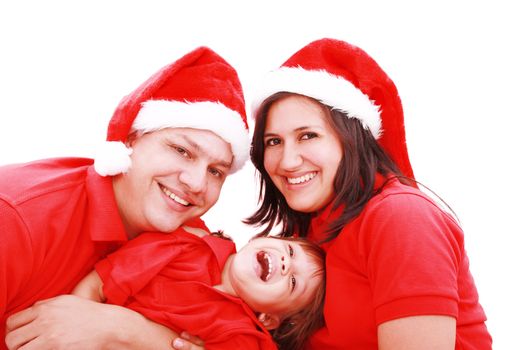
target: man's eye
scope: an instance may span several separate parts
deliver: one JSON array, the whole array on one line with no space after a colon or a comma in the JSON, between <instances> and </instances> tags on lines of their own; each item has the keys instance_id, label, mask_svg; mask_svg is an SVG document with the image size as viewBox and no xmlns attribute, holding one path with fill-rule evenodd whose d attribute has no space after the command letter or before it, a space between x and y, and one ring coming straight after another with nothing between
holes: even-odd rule
<instances>
[{"instance_id":1,"label":"man's eye","mask_svg":"<svg viewBox=\"0 0 525 350\"><path fill-rule=\"evenodd\" d=\"M210 174L215 177L222 177L223 173L217 169L213 168L210 168L209 171Z\"/></svg>"},{"instance_id":2,"label":"man's eye","mask_svg":"<svg viewBox=\"0 0 525 350\"><path fill-rule=\"evenodd\" d=\"M172 148L178 153L183 156L187 158L191 156L190 155L188 151L184 148L176 145L171 145L171 149Z\"/></svg>"}]
</instances>

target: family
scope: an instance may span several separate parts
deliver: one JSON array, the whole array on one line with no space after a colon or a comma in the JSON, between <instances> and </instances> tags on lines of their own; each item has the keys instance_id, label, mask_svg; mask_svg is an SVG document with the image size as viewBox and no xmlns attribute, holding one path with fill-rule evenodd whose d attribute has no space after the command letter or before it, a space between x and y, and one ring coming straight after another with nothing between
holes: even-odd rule
<instances>
[{"instance_id":1,"label":"family","mask_svg":"<svg viewBox=\"0 0 525 350\"><path fill-rule=\"evenodd\" d=\"M235 69L213 50L201 46L158 71L119 103L110 121L105 145L94 158L59 158L0 166L0 349L415 349L492 349L492 343L464 247L464 235L456 220L419 189L408 158L401 101L393 81L365 51L344 41L326 38L307 44L259 82L251 104L255 127L250 141L243 90ZM226 176L240 170L249 157L255 166L260 186L258 208L245 222L259 228L260 233L239 250L223 232L211 232L200 218L216 203Z\"/></svg>"}]
</instances>

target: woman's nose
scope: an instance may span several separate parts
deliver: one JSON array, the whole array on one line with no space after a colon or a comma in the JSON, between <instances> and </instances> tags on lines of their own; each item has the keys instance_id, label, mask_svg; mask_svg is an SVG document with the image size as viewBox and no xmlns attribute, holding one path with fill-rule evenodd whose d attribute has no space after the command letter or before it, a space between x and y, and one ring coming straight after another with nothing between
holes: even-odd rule
<instances>
[{"instance_id":1,"label":"woman's nose","mask_svg":"<svg viewBox=\"0 0 525 350\"><path fill-rule=\"evenodd\" d=\"M281 168L285 170L293 170L299 167L302 163L302 157L299 150L296 146L292 144L288 144L283 147L283 151L281 155L280 164Z\"/></svg>"}]
</instances>

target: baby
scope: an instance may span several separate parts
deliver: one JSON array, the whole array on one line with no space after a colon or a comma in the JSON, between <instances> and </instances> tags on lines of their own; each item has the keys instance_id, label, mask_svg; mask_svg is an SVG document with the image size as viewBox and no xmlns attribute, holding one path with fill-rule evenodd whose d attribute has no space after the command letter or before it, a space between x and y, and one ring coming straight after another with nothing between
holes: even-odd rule
<instances>
[{"instance_id":1,"label":"baby","mask_svg":"<svg viewBox=\"0 0 525 350\"><path fill-rule=\"evenodd\" d=\"M176 332L186 331L204 340L206 349L276 349L275 341L281 348L300 349L309 335L323 324L322 310L325 284L324 253L317 245L298 238L254 238L237 253L233 242L224 238L206 234L204 230L184 226L171 234L155 233L144 233L98 263L93 271L78 284L73 294L94 300L123 306L135 310L151 320L164 325Z\"/></svg>"}]
</instances>

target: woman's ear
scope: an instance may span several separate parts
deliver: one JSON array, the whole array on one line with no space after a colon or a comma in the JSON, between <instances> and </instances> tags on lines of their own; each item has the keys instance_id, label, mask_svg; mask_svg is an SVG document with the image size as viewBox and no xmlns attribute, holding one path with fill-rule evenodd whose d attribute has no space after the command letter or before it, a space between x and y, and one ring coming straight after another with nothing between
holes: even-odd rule
<instances>
[{"instance_id":1,"label":"woman's ear","mask_svg":"<svg viewBox=\"0 0 525 350\"><path fill-rule=\"evenodd\" d=\"M263 313L259 314L258 319L263 325L267 330L271 330L275 329L280 326L281 321L279 316L271 314L270 314Z\"/></svg>"}]
</instances>

